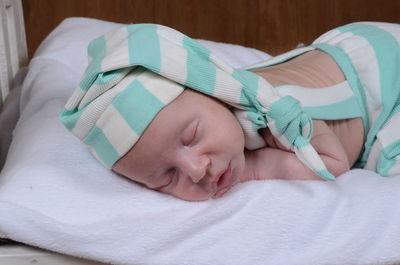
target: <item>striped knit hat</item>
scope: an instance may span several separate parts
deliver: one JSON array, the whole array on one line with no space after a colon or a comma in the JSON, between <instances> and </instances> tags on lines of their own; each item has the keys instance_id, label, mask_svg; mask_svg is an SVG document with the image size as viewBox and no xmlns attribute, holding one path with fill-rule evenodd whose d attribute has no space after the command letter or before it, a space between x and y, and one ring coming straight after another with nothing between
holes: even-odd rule
<instances>
[{"instance_id":1,"label":"striped knit hat","mask_svg":"<svg viewBox=\"0 0 400 265\"><path fill-rule=\"evenodd\" d=\"M251 150L265 146L265 142L257 131L268 126L274 136L285 146L292 149L303 163L324 179L333 180L334 176L328 172L320 157L309 143L312 133L312 121L302 110L297 100L289 96L281 97L273 87L264 79L248 71L233 68L214 56L211 52L194 40L175 30L164 26L151 24L132 24L106 34L89 43L88 52L90 62L78 86L60 115L60 119L65 126L88 146L95 157L105 166L109 168L132 148L152 120L161 109L175 98L187 87L216 98L234 107L234 112L244 131L246 148Z\"/></svg>"}]
</instances>

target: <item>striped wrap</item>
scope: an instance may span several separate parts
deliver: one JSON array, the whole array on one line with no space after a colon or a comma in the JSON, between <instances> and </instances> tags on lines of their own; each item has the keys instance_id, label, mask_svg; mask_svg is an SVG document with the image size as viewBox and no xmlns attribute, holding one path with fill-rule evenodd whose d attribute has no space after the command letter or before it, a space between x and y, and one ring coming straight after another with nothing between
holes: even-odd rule
<instances>
[{"instance_id":1,"label":"striped wrap","mask_svg":"<svg viewBox=\"0 0 400 265\"><path fill-rule=\"evenodd\" d=\"M395 176L400 175L400 24L380 22L356 22L333 29L325 33L318 38L309 46L298 48L252 66L251 69L263 68L281 63L307 52L317 49L329 55L336 63L346 78L343 82L327 87L309 88L291 84L285 84L275 87L281 95L290 95L300 101L304 111L314 119L331 120L339 120L357 118L362 118L364 130L364 145L354 167L372 170L383 176Z\"/></svg>"},{"instance_id":2,"label":"striped wrap","mask_svg":"<svg viewBox=\"0 0 400 265\"><path fill-rule=\"evenodd\" d=\"M109 168L132 148L151 121L161 109L175 98L187 87L211 96L233 106L233 111L244 131L246 148L253 150L265 146L265 142L257 131L268 126L274 136L285 146L293 150L302 162L321 177L328 180L334 180L334 176L328 172L322 160L309 142L312 135L312 120L303 111L297 100L290 96L283 97L264 79L246 70L234 69L219 59L207 49L194 40L175 30L164 26L152 24L132 24L106 34L89 43L88 52L90 62L77 88L60 114L60 120L71 132L87 145L94 156L105 166Z\"/></svg>"}]
</instances>

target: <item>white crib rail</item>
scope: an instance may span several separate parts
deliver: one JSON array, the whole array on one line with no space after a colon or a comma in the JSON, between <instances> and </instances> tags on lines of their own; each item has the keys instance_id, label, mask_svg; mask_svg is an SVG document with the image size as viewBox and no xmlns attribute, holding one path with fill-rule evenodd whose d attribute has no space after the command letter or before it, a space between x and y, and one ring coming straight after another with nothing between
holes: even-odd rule
<instances>
[{"instance_id":1,"label":"white crib rail","mask_svg":"<svg viewBox=\"0 0 400 265\"><path fill-rule=\"evenodd\" d=\"M28 60L26 40L23 13L21 0L0 0L0 108L11 88L12 81L20 67L26 65Z\"/></svg>"}]
</instances>

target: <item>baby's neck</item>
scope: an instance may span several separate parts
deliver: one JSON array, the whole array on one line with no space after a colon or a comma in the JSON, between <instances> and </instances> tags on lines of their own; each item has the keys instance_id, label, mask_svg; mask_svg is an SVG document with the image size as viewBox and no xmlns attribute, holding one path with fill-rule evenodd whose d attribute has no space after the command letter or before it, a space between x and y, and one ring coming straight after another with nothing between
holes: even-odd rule
<instances>
[{"instance_id":1,"label":"baby's neck","mask_svg":"<svg viewBox=\"0 0 400 265\"><path fill-rule=\"evenodd\" d=\"M342 72L335 62L330 56L323 52L318 50L314 50L303 54L283 63L277 65L256 69L251 71L267 80L271 85L276 86L290 84L311 88L315 88L331 86L344 81L345 78Z\"/></svg>"}]
</instances>

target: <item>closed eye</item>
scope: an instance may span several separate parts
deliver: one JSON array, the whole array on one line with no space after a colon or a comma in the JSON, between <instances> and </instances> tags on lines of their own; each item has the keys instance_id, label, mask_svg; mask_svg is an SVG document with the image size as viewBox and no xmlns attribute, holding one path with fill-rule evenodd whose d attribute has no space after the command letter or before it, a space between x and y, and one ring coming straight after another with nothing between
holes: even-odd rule
<instances>
[{"instance_id":1,"label":"closed eye","mask_svg":"<svg viewBox=\"0 0 400 265\"><path fill-rule=\"evenodd\" d=\"M198 126L198 121L194 121L184 130L183 137L183 145L187 146L192 145L196 138Z\"/></svg>"}]
</instances>

